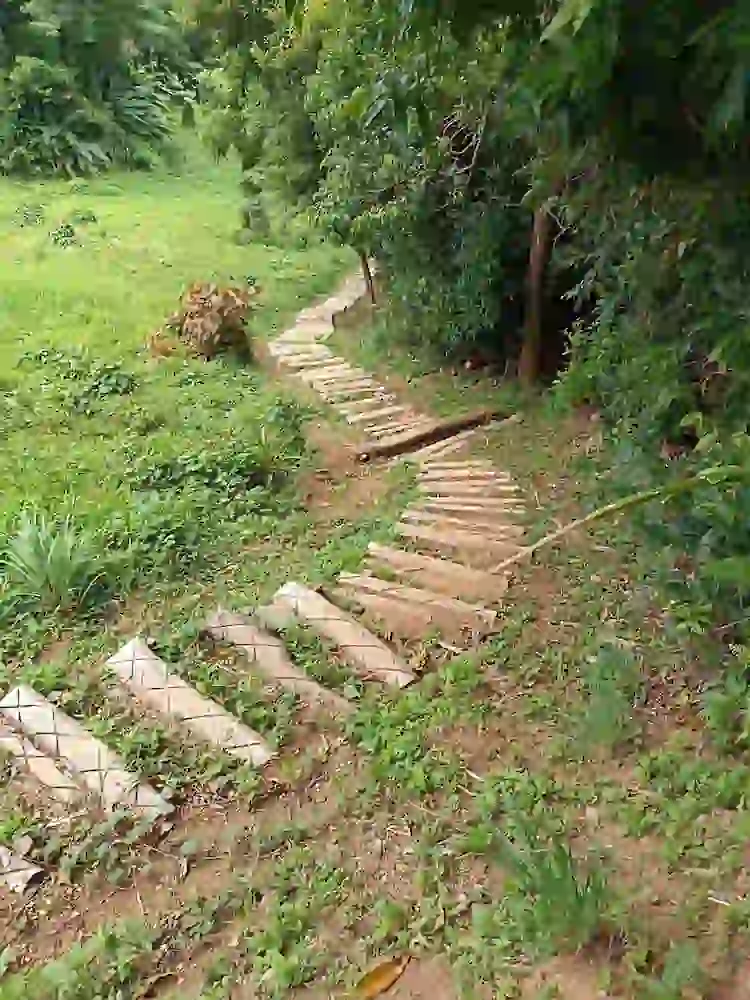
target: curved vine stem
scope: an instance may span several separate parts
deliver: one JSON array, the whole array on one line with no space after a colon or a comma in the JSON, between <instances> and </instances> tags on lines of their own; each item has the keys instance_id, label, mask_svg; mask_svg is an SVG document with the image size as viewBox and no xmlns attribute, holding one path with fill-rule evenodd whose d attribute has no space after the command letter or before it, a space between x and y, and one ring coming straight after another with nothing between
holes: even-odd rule
<instances>
[{"instance_id":1,"label":"curved vine stem","mask_svg":"<svg viewBox=\"0 0 750 1000\"><path fill-rule=\"evenodd\" d=\"M750 469L744 466L731 465L708 468L671 486L640 491L598 508L584 517L577 519L550 533L531 545L522 548L516 553L493 568L491 573L498 573L533 557L538 551L547 547L576 530L603 519L611 515L615 515L654 499L665 501L692 490L701 485L739 479L750 475Z\"/></svg>"}]
</instances>

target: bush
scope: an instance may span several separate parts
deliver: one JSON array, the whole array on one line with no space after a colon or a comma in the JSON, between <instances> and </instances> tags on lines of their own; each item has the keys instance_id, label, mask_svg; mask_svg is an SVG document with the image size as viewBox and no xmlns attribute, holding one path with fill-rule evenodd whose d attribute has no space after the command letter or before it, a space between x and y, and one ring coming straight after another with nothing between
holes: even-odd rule
<instances>
[{"instance_id":1,"label":"bush","mask_svg":"<svg viewBox=\"0 0 750 1000\"><path fill-rule=\"evenodd\" d=\"M110 159L106 149L111 145L113 124L104 111L79 92L73 70L61 65L51 65L36 57L20 56L0 85L0 170L5 173L27 174L52 171L72 174L93 172L108 166Z\"/></svg>"},{"instance_id":2,"label":"bush","mask_svg":"<svg viewBox=\"0 0 750 1000\"><path fill-rule=\"evenodd\" d=\"M179 26L168 5L158 0L143 0L139 4L85 0L75 5L61 0L38 0L20 3L9 25L0 21L0 172L26 174L44 173L87 174L113 166L150 167L172 136L175 106L190 100L189 81L191 70L187 48L182 44Z\"/></svg>"},{"instance_id":3,"label":"bush","mask_svg":"<svg viewBox=\"0 0 750 1000\"><path fill-rule=\"evenodd\" d=\"M67 613L97 603L107 591L107 573L105 561L98 553L92 536L77 529L72 520L67 518L59 525L54 524L43 514L32 512L22 514L17 532L8 539L4 550L0 555L0 570L6 595L6 607L42 614Z\"/></svg>"}]
</instances>

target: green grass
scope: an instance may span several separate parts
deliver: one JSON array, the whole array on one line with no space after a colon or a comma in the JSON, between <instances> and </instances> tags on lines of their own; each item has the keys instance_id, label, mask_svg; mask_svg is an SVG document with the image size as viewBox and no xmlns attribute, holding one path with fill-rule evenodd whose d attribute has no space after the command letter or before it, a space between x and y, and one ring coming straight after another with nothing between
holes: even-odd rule
<instances>
[{"instance_id":1,"label":"green grass","mask_svg":"<svg viewBox=\"0 0 750 1000\"><path fill-rule=\"evenodd\" d=\"M175 834L157 841L119 815L51 832L8 768L2 769L0 843L29 835L32 857L76 880L99 873L127 890L136 876L149 904L151 864L176 895L139 920L110 927L47 966L24 971L21 957L3 951L0 999L163 995L218 1000L239 992L282 1000L310 982L338 996L380 957L404 950L446 958L465 997L534 995L526 981L537 963L561 956L613 997L683 1000L727 987L750 942L750 913L745 890L750 761L747 737L748 685L742 650L725 683L705 655L669 630L639 574L638 547L626 523L608 524L548 552L536 567L520 566L503 610L502 629L475 654L453 658L431 645L421 683L395 694L355 678L326 645L298 627L286 631L288 649L302 670L357 702L343 730L303 720L310 743L299 742L297 701L248 678L242 660L210 648L198 634L206 614L218 604L242 610L268 599L286 579L329 585L341 570L358 570L369 540L391 541L394 521L415 488L409 469L385 474L379 503L345 514L348 479L330 489L333 515L307 508L298 478L316 463L304 435L307 413L266 370L221 362L155 361L142 351L146 336L175 308L182 286L193 280L257 280L263 291L251 328L260 339L283 327L299 307L333 286L347 256L295 232L285 247L234 244L238 200L236 171L195 158L177 173L110 177L81 183L0 184L0 217L9 234L0 252L4 281L0 421L6 441L0 461L6 611L1 688L25 679L87 725L185 810L209 788L219 834L177 819ZM586 430L510 387L434 370L365 331L340 333L341 351L373 370L393 369L399 392L437 414L493 403L521 408L524 422L490 433L485 452L524 487L536 536L590 507L606 451L596 458ZM122 703L101 664L113 648L140 629L174 670L245 720L282 751L273 779L284 791L275 799L258 778ZM190 987L173 980L189 967Z\"/></svg>"},{"instance_id":2,"label":"green grass","mask_svg":"<svg viewBox=\"0 0 750 1000\"><path fill-rule=\"evenodd\" d=\"M282 327L301 305L328 290L346 267L347 255L297 231L287 246L238 245L234 238L238 215L238 172L232 164L212 165L198 148L190 147L178 172L117 175L85 181L0 182L0 222L5 233L0 255L3 283L0 341L0 424L2 431L0 531L18 539L9 546L0 598L6 617L31 612L22 637L38 645L48 630L44 620L75 611L91 613L89 597L122 599L203 567L221 565L236 548L264 535L269 514L278 522L295 510L294 474L305 461L304 413L282 389L255 370L224 362L152 358L144 348L147 336L176 309L182 290L193 281L255 282L263 289L250 323L251 336L261 338ZM73 229L76 238L59 239L63 224Z\"/></svg>"}]
</instances>

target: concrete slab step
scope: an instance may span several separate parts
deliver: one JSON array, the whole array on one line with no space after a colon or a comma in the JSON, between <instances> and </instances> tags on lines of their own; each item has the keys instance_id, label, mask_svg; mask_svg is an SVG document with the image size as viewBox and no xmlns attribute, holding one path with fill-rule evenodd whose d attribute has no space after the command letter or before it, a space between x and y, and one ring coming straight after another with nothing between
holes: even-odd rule
<instances>
[{"instance_id":1,"label":"concrete slab step","mask_svg":"<svg viewBox=\"0 0 750 1000\"><path fill-rule=\"evenodd\" d=\"M285 605L297 619L307 624L324 637L337 646L346 662L355 670L366 676L379 679L392 686L403 687L413 682L416 677L404 662L370 631L341 609L316 592L298 583L288 582L274 596L274 603Z\"/></svg>"},{"instance_id":2,"label":"concrete slab step","mask_svg":"<svg viewBox=\"0 0 750 1000\"><path fill-rule=\"evenodd\" d=\"M70 804L83 797L85 791L71 777L58 767L54 759L41 752L37 747L20 732L0 721L0 753L9 757L15 767L31 776L36 782L44 787L51 796L62 802Z\"/></svg>"},{"instance_id":3,"label":"concrete slab step","mask_svg":"<svg viewBox=\"0 0 750 1000\"><path fill-rule=\"evenodd\" d=\"M177 675L139 638L134 638L108 660L107 665L116 675L132 696L157 714L178 722L199 739L211 744L226 753L254 766L262 767L272 758L273 752L260 735L242 723L233 715L214 701L203 696Z\"/></svg>"},{"instance_id":4,"label":"concrete slab step","mask_svg":"<svg viewBox=\"0 0 750 1000\"><path fill-rule=\"evenodd\" d=\"M20 685L9 692L0 702L0 714L15 727L20 728L39 750L55 759L108 809L128 807L142 817L155 819L172 812L172 806L150 786L125 768L121 759L102 742L94 737L76 721L28 686Z\"/></svg>"},{"instance_id":5,"label":"concrete slab step","mask_svg":"<svg viewBox=\"0 0 750 1000\"><path fill-rule=\"evenodd\" d=\"M216 640L236 646L247 659L252 669L266 680L292 691L308 704L323 706L336 714L346 715L354 708L348 700L322 686L308 676L292 662L282 641L253 622L251 618L232 612L219 609L207 623L206 628Z\"/></svg>"}]
</instances>

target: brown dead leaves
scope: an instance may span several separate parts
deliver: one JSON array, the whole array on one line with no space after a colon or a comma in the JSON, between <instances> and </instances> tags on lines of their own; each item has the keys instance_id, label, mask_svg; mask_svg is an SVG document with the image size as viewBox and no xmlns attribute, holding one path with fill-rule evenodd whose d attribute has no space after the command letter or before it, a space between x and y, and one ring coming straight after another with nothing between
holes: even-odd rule
<instances>
[{"instance_id":1,"label":"brown dead leaves","mask_svg":"<svg viewBox=\"0 0 750 1000\"><path fill-rule=\"evenodd\" d=\"M150 335L147 345L151 353L157 356L166 356L182 349L192 354L209 360L223 353L232 352L245 359L249 358L251 351L246 329L246 323L252 300L258 293L257 287L221 286L209 283L196 283L189 288L183 297L180 309L167 320L163 327Z\"/></svg>"}]
</instances>

